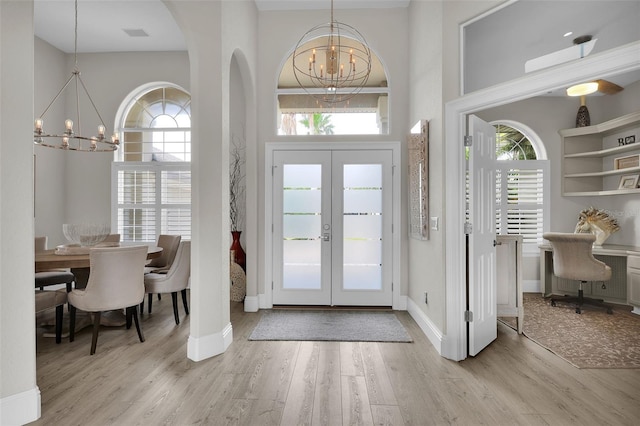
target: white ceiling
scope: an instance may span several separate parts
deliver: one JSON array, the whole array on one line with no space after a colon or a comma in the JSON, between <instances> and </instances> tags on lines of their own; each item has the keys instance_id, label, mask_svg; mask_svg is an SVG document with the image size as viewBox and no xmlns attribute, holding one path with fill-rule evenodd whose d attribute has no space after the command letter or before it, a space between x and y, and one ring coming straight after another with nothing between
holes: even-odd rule
<instances>
[{"instance_id":1,"label":"white ceiling","mask_svg":"<svg viewBox=\"0 0 640 426\"><path fill-rule=\"evenodd\" d=\"M186 51L186 44L183 36L175 21L161 0L78 0L78 53L141 51ZM74 53L74 0L34 0L34 26L36 35L64 52ZM570 16L565 19L546 19L543 31L519 31L518 36L522 41L520 50L532 51L528 57L536 57L543 53L552 52L558 49L558 42L547 35L563 34L570 28L566 24L579 22L582 29L589 29L591 34L597 34L597 29L603 25L598 16L581 15L579 21ZM330 5L330 0L253 0L260 11L328 9ZM353 8L362 9L400 7L407 7L411 0L335 0L334 7L338 9ZM124 30L142 30L149 36L145 37L131 37ZM640 27L631 25L631 31L637 31ZM611 1L611 7L615 7L616 1ZM628 84L627 80L618 82ZM557 27L550 28L555 22ZM568 2L576 5L580 2Z\"/></svg>"},{"instance_id":2,"label":"white ceiling","mask_svg":"<svg viewBox=\"0 0 640 426\"><path fill-rule=\"evenodd\" d=\"M78 53L143 51L174 51L187 50L184 38L175 21L161 0L78 0L78 45L77 49ZM34 23L36 36L68 54L74 52L74 0L34 0ZM299 10L330 9L330 0L254 0L258 9L263 11L280 10ZM405 7L409 5L410 0L335 0L334 9L351 9ZM143 30L149 37L131 37L124 30Z\"/></svg>"}]
</instances>

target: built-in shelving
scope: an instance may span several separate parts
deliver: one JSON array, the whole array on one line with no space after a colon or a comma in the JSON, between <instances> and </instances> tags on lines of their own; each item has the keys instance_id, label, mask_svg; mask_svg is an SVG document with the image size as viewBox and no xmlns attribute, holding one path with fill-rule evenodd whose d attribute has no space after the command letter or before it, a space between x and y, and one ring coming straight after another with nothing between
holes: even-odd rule
<instances>
[{"instance_id":1,"label":"built-in shelving","mask_svg":"<svg viewBox=\"0 0 640 426\"><path fill-rule=\"evenodd\" d=\"M640 194L640 188L628 188L618 189L621 176L640 175L640 165L621 169L615 169L615 162L618 158L636 155L640 155L640 110L609 121L592 126L560 130L562 141L562 182L563 196L589 196L635 194ZM631 138L635 138L635 142L620 146L618 141L621 137L624 142Z\"/></svg>"}]
</instances>

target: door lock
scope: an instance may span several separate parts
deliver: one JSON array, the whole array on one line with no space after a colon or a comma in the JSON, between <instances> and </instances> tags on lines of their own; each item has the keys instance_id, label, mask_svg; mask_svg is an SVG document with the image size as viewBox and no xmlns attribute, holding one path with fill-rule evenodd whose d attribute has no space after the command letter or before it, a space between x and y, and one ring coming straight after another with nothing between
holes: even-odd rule
<instances>
[{"instance_id":1,"label":"door lock","mask_svg":"<svg viewBox=\"0 0 640 426\"><path fill-rule=\"evenodd\" d=\"M323 241L328 242L330 241L330 233L327 232L323 234L322 239Z\"/></svg>"}]
</instances>

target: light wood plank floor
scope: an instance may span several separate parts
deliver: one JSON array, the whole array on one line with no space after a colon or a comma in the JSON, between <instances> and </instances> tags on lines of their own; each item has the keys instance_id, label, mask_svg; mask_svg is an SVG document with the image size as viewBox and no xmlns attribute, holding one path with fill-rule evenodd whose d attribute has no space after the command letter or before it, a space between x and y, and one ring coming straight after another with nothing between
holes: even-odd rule
<instances>
[{"instance_id":1,"label":"light wood plank floor","mask_svg":"<svg viewBox=\"0 0 640 426\"><path fill-rule=\"evenodd\" d=\"M640 420L640 370L583 370L577 369L504 325L499 325L499 338L478 356L458 363L440 357L405 311L396 313L415 341L411 344L324 342L251 342L247 340L261 313L243 313L241 304L232 302L233 343L225 354L196 363L185 358L190 321L181 311L181 324L175 327L171 307L171 298L167 295L160 301L154 300L154 314L145 314L142 321L146 342L138 342L135 329L114 328L101 330L96 355L89 356L91 328L82 330L74 342L55 345L52 338L37 337L37 381L42 394L42 416L37 425L314 425L479 425L637 425Z\"/></svg>"}]
</instances>

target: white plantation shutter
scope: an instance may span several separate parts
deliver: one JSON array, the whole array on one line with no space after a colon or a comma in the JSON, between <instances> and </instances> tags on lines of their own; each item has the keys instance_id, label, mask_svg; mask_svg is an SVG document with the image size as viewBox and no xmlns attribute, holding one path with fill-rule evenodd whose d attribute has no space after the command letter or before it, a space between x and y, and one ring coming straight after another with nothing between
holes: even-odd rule
<instances>
[{"instance_id":1,"label":"white plantation shutter","mask_svg":"<svg viewBox=\"0 0 640 426\"><path fill-rule=\"evenodd\" d=\"M505 235L514 234L522 235L524 247L536 248L542 241L542 235L545 229L545 206L548 206L548 189L549 161L545 160L515 160L511 161L497 161L496 188L496 219L497 233Z\"/></svg>"},{"instance_id":2,"label":"white plantation shutter","mask_svg":"<svg viewBox=\"0 0 640 426\"><path fill-rule=\"evenodd\" d=\"M155 241L160 234L180 235L186 239L190 239L191 217L191 178L190 165L186 163L113 163L113 175L117 177L117 200L116 204L117 228L123 241Z\"/></svg>"}]
</instances>

